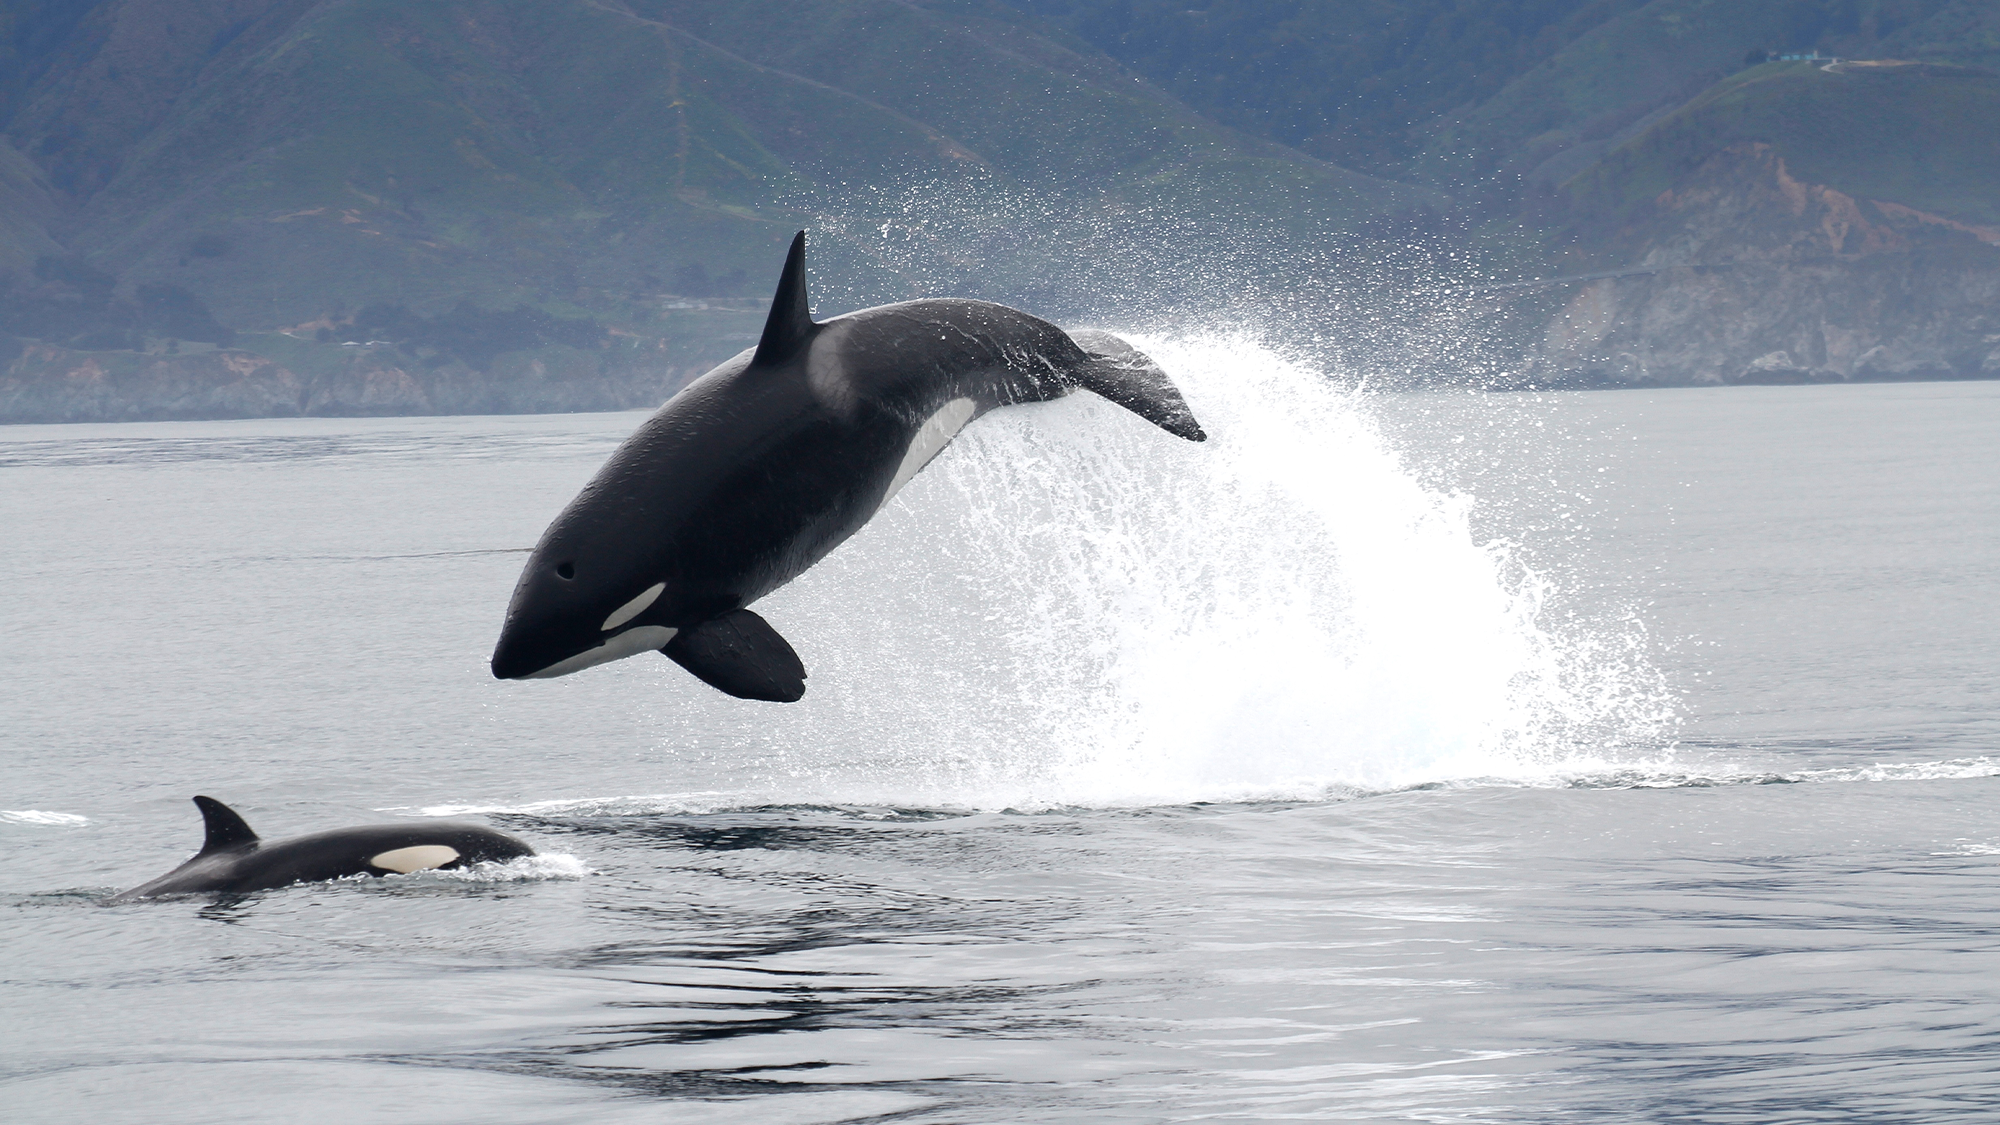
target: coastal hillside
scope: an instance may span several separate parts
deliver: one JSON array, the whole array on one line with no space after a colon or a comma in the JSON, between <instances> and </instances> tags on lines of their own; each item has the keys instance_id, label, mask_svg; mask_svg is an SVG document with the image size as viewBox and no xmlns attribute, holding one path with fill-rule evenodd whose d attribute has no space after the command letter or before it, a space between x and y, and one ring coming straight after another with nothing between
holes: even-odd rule
<instances>
[{"instance_id":1,"label":"coastal hillside","mask_svg":"<svg viewBox=\"0 0 2000 1125\"><path fill-rule=\"evenodd\" d=\"M651 404L754 337L785 240L811 227L814 295L825 312L937 292L1001 300L1065 321L1251 331L1357 384L1530 386L1989 375L1983 302L2000 216L2000 6L1985 0L1382 0L1334 5L1292 0L545 0L14 0L0 12L0 421L619 408Z\"/></svg>"},{"instance_id":2,"label":"coastal hillside","mask_svg":"<svg viewBox=\"0 0 2000 1125\"><path fill-rule=\"evenodd\" d=\"M1746 143L1764 144L1801 181L1824 185L1858 198L1883 199L1973 225L2000 225L2000 74L1985 70L1893 60L1856 60L1841 62L1773 62L1745 70L1709 88L1572 179L1566 187L1582 208L1596 216L1641 224L1644 209L1714 153Z\"/></svg>"},{"instance_id":3,"label":"coastal hillside","mask_svg":"<svg viewBox=\"0 0 2000 1125\"><path fill-rule=\"evenodd\" d=\"M842 308L940 290L997 297L1059 313L1160 294L1191 277L1191 256L1206 246L1278 245L1424 206L1435 195L1336 168L1205 119L1073 37L1045 34L1001 3L899 3L898 0L102 0L43 12L13 46L21 80L0 88L0 329L12 337L8 382L0 384L0 418L269 411L292 384L246 373L281 369L300 389L299 410L363 413L629 406L655 402L693 372L744 346L787 239L813 227L822 307ZM169 372L226 381L165 410L143 392ZM219 348L270 362L186 358Z\"/></svg>"},{"instance_id":4,"label":"coastal hillside","mask_svg":"<svg viewBox=\"0 0 2000 1125\"><path fill-rule=\"evenodd\" d=\"M41 168L7 144L0 144L0 276L17 277L31 275L37 260L65 254L57 237L67 213L64 199L49 182Z\"/></svg>"},{"instance_id":5,"label":"coastal hillside","mask_svg":"<svg viewBox=\"0 0 2000 1125\"><path fill-rule=\"evenodd\" d=\"M2000 7L1984 0L1761 0L1756 3L1699 0L1379 0L1351 5L1279 0L1192 4L1179 0L1013 0L1014 5L1068 29L1198 109L1230 124L1386 177L1435 183L1489 202L1505 199L1525 182L1558 185L1663 115L1767 53L1913 59L2000 70Z\"/></svg>"},{"instance_id":6,"label":"coastal hillside","mask_svg":"<svg viewBox=\"0 0 2000 1125\"><path fill-rule=\"evenodd\" d=\"M1562 373L1596 382L1812 382L1857 379L2000 377L2000 74L1978 69L1894 61L1768 63L1731 77L1654 124L1568 183L1578 232L1572 267L1618 271L1581 287L1551 324L1535 360L1544 377Z\"/></svg>"},{"instance_id":7,"label":"coastal hillside","mask_svg":"<svg viewBox=\"0 0 2000 1125\"><path fill-rule=\"evenodd\" d=\"M1217 119L1343 164L1401 176L1426 145L1425 128L1462 108L1488 102L1519 76L1543 65L1570 42L1643 5L1643 0L1394 0L1333 4L1296 0L1249 0L1204 4L1173 0L1013 0L1016 6L1059 24L1094 44L1158 85Z\"/></svg>"},{"instance_id":8,"label":"coastal hillside","mask_svg":"<svg viewBox=\"0 0 2000 1125\"><path fill-rule=\"evenodd\" d=\"M1833 0L1776 0L1735 4L1724 0L1655 0L1600 23L1553 52L1544 62L1518 73L1494 96L1420 126L1424 148L1413 169L1425 178L1461 181L1480 175L1520 176L1530 186L1558 186L1714 86L1772 54L1862 58L1929 58L1940 42L1958 39L1954 62L2000 61L2000 23L1992 20L1991 5L1935 0L1859 4ZM1959 25L1974 12L1988 25L1984 51L1976 47L1982 37Z\"/></svg>"},{"instance_id":9,"label":"coastal hillside","mask_svg":"<svg viewBox=\"0 0 2000 1125\"><path fill-rule=\"evenodd\" d=\"M2000 218L2000 125L1992 92L2000 66L2000 6L1985 0L1493 0L1394 0L1336 5L1277 0L1192 5L1155 0L1013 0L1077 34L1206 113L1329 159L1446 193L1485 269L1467 263L1456 298L1442 291L1434 305L1441 333L1473 340L1455 373L1433 364L1412 368L1415 380L1522 386L1993 376L1990 271L2000 254L1986 234Z\"/></svg>"}]
</instances>

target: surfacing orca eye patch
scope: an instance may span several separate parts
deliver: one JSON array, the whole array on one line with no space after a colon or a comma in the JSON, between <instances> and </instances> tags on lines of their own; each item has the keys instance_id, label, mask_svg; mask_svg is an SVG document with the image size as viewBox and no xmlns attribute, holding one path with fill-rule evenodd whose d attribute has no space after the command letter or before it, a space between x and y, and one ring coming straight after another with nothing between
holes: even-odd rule
<instances>
[{"instance_id":1,"label":"surfacing orca eye patch","mask_svg":"<svg viewBox=\"0 0 2000 1125\"><path fill-rule=\"evenodd\" d=\"M389 851L370 857L369 864L376 868L397 873L408 873L439 868L458 859L458 851L446 845L419 845Z\"/></svg>"}]
</instances>

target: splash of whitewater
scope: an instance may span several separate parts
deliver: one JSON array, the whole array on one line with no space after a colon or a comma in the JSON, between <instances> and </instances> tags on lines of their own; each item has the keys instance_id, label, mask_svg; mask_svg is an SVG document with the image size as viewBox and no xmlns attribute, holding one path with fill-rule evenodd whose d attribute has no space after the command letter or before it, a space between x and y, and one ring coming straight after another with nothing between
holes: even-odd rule
<instances>
[{"instance_id":1,"label":"splash of whitewater","mask_svg":"<svg viewBox=\"0 0 2000 1125\"><path fill-rule=\"evenodd\" d=\"M1213 339L1139 341L1174 377L1212 437L1205 445L1182 443L1091 395L994 412L972 427L845 547L757 607L793 639L813 672L804 704L754 710L703 695L660 711L666 751L715 759L746 755L757 773L751 800L993 808L1181 803L1202 800L1299 799L1457 779L1566 772L1660 742L1673 710L1635 635L1556 635L1538 623L1547 589L1506 547L1474 538L1470 498L1427 490L1390 449L1356 396L1251 344Z\"/></svg>"}]
</instances>

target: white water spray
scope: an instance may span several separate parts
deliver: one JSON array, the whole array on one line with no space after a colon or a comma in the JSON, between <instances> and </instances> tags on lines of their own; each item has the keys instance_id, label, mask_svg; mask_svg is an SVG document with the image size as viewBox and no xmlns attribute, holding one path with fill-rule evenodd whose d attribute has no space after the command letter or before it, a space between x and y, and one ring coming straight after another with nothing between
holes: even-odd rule
<instances>
[{"instance_id":1,"label":"white water spray","mask_svg":"<svg viewBox=\"0 0 2000 1125\"><path fill-rule=\"evenodd\" d=\"M1174 376L1212 440L1184 443L1092 395L995 412L973 425L846 547L757 607L793 638L813 671L806 703L703 729L717 712L681 713L672 742L755 744L769 799L958 806L1141 805L1211 800L1300 799L1458 779L1572 771L1658 739L1671 711L1632 637L1555 637L1537 624L1544 588L1502 545L1475 542L1468 498L1427 491L1391 452L1355 396L1240 340L1138 341Z\"/></svg>"}]
</instances>

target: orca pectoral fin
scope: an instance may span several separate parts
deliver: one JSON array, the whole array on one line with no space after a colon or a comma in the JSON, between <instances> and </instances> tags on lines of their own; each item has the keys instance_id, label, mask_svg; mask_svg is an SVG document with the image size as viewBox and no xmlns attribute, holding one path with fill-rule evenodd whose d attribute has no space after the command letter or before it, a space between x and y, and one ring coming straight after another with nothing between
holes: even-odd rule
<instances>
[{"instance_id":1,"label":"orca pectoral fin","mask_svg":"<svg viewBox=\"0 0 2000 1125\"><path fill-rule=\"evenodd\" d=\"M784 638L757 614L742 608L679 632L660 651L710 686L738 698L775 702L795 702L804 695L806 672L799 657Z\"/></svg>"},{"instance_id":2,"label":"orca pectoral fin","mask_svg":"<svg viewBox=\"0 0 2000 1125\"><path fill-rule=\"evenodd\" d=\"M1206 441L1207 435L1168 376L1150 358L1113 333L1096 330L1080 330L1069 334L1092 361L1077 374L1077 385L1127 409L1172 434L1194 442Z\"/></svg>"}]
</instances>

